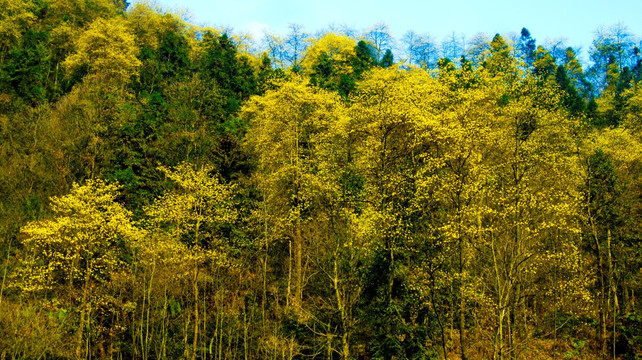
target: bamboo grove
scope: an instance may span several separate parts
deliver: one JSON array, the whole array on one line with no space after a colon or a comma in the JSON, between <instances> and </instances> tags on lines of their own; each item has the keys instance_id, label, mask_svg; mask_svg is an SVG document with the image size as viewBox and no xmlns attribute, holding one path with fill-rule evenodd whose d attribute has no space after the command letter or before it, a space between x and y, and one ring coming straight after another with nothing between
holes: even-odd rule
<instances>
[{"instance_id":1,"label":"bamboo grove","mask_svg":"<svg viewBox=\"0 0 642 360\"><path fill-rule=\"evenodd\" d=\"M641 254L642 208L642 66L638 50L627 53L603 38L594 40L591 68L584 72L571 47L561 52L537 46L525 28L517 39L499 36L473 44L462 57L429 61L416 54L396 63L380 33L352 36L333 31L306 39L296 25L288 42L270 35L266 52L252 51L250 40L211 28L198 27L143 2L134 5L110 0L0 0L0 308L0 359L579 359L594 358L635 359L642 356Z\"/></svg>"}]
</instances>

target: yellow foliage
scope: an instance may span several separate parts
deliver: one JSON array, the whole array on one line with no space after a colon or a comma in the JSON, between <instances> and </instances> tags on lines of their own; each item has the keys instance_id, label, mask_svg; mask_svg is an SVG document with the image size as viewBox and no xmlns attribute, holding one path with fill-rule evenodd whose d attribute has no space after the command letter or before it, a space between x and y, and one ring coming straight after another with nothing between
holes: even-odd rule
<instances>
[{"instance_id":1,"label":"yellow foliage","mask_svg":"<svg viewBox=\"0 0 642 360\"><path fill-rule=\"evenodd\" d=\"M21 36L21 31L26 28L36 20L36 17L30 10L33 5L31 1L0 0L0 52L5 50L16 42Z\"/></svg>"},{"instance_id":2,"label":"yellow foliage","mask_svg":"<svg viewBox=\"0 0 642 360\"><path fill-rule=\"evenodd\" d=\"M244 107L242 116L249 121L250 130L247 137L247 144L260 158L261 172L266 185L265 189L271 191L280 187L278 183L292 180L312 186L319 183L313 178L306 175L312 162L322 147L330 144L331 132L329 128L347 130L347 120L345 110L337 95L318 89L312 88L298 77L279 86L278 90L270 91L261 97L255 97Z\"/></svg>"},{"instance_id":3,"label":"yellow foliage","mask_svg":"<svg viewBox=\"0 0 642 360\"><path fill-rule=\"evenodd\" d=\"M185 241L189 246L197 246L203 241L209 241L216 240L217 235L214 231L217 226L233 222L238 216L231 202L233 195L234 186L220 183L218 179L210 175L214 169L207 164L198 169L194 169L191 164L183 163L172 169L164 167L159 168L166 176L176 184L176 188L157 199L153 205L147 208L147 214L153 223L161 226L168 225L171 233L178 239Z\"/></svg>"},{"instance_id":4,"label":"yellow foliage","mask_svg":"<svg viewBox=\"0 0 642 360\"><path fill-rule=\"evenodd\" d=\"M74 71L84 66L88 66L90 73L105 80L123 86L133 77L138 75L138 70L142 63L136 57L139 50L125 20L119 18L103 19L98 17L76 41L76 52L67 58L63 64L69 71Z\"/></svg>"},{"instance_id":5,"label":"yellow foliage","mask_svg":"<svg viewBox=\"0 0 642 360\"><path fill-rule=\"evenodd\" d=\"M355 40L344 35L340 35L333 33L329 33L321 38L312 40L312 44L308 48L302 62L302 67L305 72L309 73L313 70L313 66L317 64L319 56L324 53L333 61L339 74L348 74L352 72L352 68L349 61L355 56L355 48L356 44Z\"/></svg>"},{"instance_id":6,"label":"yellow foliage","mask_svg":"<svg viewBox=\"0 0 642 360\"><path fill-rule=\"evenodd\" d=\"M64 18L71 23L83 26L99 18L111 18L117 15L118 9L115 0L52 0L48 2L49 4L49 10L51 17L55 21L61 18Z\"/></svg>"},{"instance_id":7,"label":"yellow foliage","mask_svg":"<svg viewBox=\"0 0 642 360\"><path fill-rule=\"evenodd\" d=\"M632 130L637 134L638 138L642 140L642 82L637 82L634 86L627 90L623 95L624 98L628 99L626 104L624 117L625 116L623 125Z\"/></svg>"},{"instance_id":8,"label":"yellow foliage","mask_svg":"<svg viewBox=\"0 0 642 360\"><path fill-rule=\"evenodd\" d=\"M84 185L74 184L69 195L51 198L51 207L55 217L50 219L28 223L21 230L26 237L23 241L27 256L22 263L22 277L17 285L25 291L35 291L66 283L71 286L80 281L105 281L123 265L123 259L130 250L134 243L144 237L144 233L131 222L131 213L114 200L118 195L119 186L96 180L89 180Z\"/></svg>"},{"instance_id":9,"label":"yellow foliage","mask_svg":"<svg viewBox=\"0 0 642 360\"><path fill-rule=\"evenodd\" d=\"M137 40L137 44L141 47L148 47L155 50L159 45L159 40L169 32L174 32L180 34L186 32L186 24L178 15L168 12L164 12L159 8L150 4L149 2L135 2L128 12L127 17L130 27Z\"/></svg>"},{"instance_id":10,"label":"yellow foliage","mask_svg":"<svg viewBox=\"0 0 642 360\"><path fill-rule=\"evenodd\" d=\"M629 172L625 169L631 170L631 166L642 163L642 143L639 139L635 137L630 129L622 127L607 129L593 133L591 137L591 143L587 150L591 153L596 149L602 149L609 157L618 168L624 172Z\"/></svg>"},{"instance_id":11,"label":"yellow foliage","mask_svg":"<svg viewBox=\"0 0 642 360\"><path fill-rule=\"evenodd\" d=\"M317 229L326 226L328 217L324 210L338 198L341 191L337 180L346 160L348 121L346 110L337 94L311 87L302 79L295 77L275 90L269 91L262 97L254 97L244 106L242 116L250 123L245 144L258 158L258 169L253 178L262 197L261 210L256 212L264 229L264 240L289 238L294 240L294 249L301 249L305 242L302 238L315 236Z\"/></svg>"}]
</instances>

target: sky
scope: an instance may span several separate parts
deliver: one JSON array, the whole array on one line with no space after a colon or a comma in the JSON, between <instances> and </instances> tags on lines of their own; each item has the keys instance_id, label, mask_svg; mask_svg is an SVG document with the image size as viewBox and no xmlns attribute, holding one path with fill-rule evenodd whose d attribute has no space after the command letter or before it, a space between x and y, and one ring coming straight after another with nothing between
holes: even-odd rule
<instances>
[{"instance_id":1,"label":"sky","mask_svg":"<svg viewBox=\"0 0 642 360\"><path fill-rule=\"evenodd\" d=\"M323 0L319 1L301 0L154 0L162 8L170 10L178 9L187 10L191 14L190 22L200 25L208 25L218 27L231 27L235 33L249 33L258 38L266 31L286 35L290 23L302 24L306 31L313 34L331 25L346 25L361 31L378 22L387 23L397 40L409 29L419 33L427 33L440 42L453 33L469 38L481 31L491 37L495 34L519 33L522 27L526 27L538 44L564 37L568 46L589 48L596 28L622 23L639 39L642 35L642 0L488 0L484 1L454 0Z\"/></svg>"}]
</instances>

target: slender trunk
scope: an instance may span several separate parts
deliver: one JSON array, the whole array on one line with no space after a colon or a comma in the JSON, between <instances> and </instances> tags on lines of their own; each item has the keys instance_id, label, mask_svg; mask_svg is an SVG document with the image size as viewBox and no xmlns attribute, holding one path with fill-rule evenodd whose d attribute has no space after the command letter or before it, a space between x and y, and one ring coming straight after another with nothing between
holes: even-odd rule
<instances>
[{"instance_id":1,"label":"slender trunk","mask_svg":"<svg viewBox=\"0 0 642 360\"><path fill-rule=\"evenodd\" d=\"M465 334L465 308L464 279L465 255L464 253L465 249L464 245L462 223L463 224L460 194L458 190L456 197L457 197L457 225L458 247L458 254L459 286L459 314L458 325L461 354L461 360L467 360Z\"/></svg>"},{"instance_id":2,"label":"slender trunk","mask_svg":"<svg viewBox=\"0 0 642 360\"><path fill-rule=\"evenodd\" d=\"M223 346L223 322L224 318L223 314L220 314L220 324L218 327L219 336L218 345L218 356L219 360L223 358L222 356Z\"/></svg>"},{"instance_id":3,"label":"slender trunk","mask_svg":"<svg viewBox=\"0 0 642 360\"><path fill-rule=\"evenodd\" d=\"M343 331L342 336L342 355L343 359L350 359L349 342L349 321L346 306L341 295L338 268L338 249L335 249L334 259L333 266L333 277L332 281L335 292L336 299L338 308L341 318L342 327Z\"/></svg>"},{"instance_id":4,"label":"slender trunk","mask_svg":"<svg viewBox=\"0 0 642 360\"><path fill-rule=\"evenodd\" d=\"M447 354L445 334L445 330L441 320L441 317L438 312L435 305L435 300L434 296L435 292L435 280L433 274L431 274L431 292L430 290L431 298L431 305L439 326L441 335L442 347L444 359L445 360L447 359Z\"/></svg>"},{"instance_id":5,"label":"slender trunk","mask_svg":"<svg viewBox=\"0 0 642 360\"><path fill-rule=\"evenodd\" d=\"M247 314L247 310L245 306L244 305L243 312L243 323L244 327L243 331L244 331L243 335L244 335L243 341L244 347L244 360L248 360L248 327Z\"/></svg>"},{"instance_id":6,"label":"slender trunk","mask_svg":"<svg viewBox=\"0 0 642 360\"><path fill-rule=\"evenodd\" d=\"M0 309L3 301L3 295L6 282L6 280L8 269L9 259L11 251L11 239L9 239L8 244L6 261L5 262L3 272L3 276L2 283L0 287Z\"/></svg>"},{"instance_id":7,"label":"slender trunk","mask_svg":"<svg viewBox=\"0 0 642 360\"><path fill-rule=\"evenodd\" d=\"M494 358L497 359L497 358L502 359L503 357L502 351L503 349L503 325L505 313L504 300L503 302L504 294L504 288L502 283L500 279L499 270L499 266L495 249L495 238L491 233L491 248L493 255L493 263L496 280L497 292L497 323L498 321L497 335L495 341Z\"/></svg>"},{"instance_id":8,"label":"slender trunk","mask_svg":"<svg viewBox=\"0 0 642 360\"><path fill-rule=\"evenodd\" d=\"M144 339L145 339L143 347L143 358L146 359L149 357L150 345L150 337L149 324L151 304L151 292L155 269L155 264L153 264L148 286L146 290L147 304L145 331L145 335ZM145 298L145 293L144 296Z\"/></svg>"},{"instance_id":9,"label":"slender trunk","mask_svg":"<svg viewBox=\"0 0 642 360\"><path fill-rule=\"evenodd\" d=\"M193 282L194 300L194 310L193 341L192 360L196 359L197 349L198 344L199 326L199 308L198 304L199 298L199 292L197 280L198 276L199 269L198 268L198 264L196 264L196 268L195 270Z\"/></svg>"},{"instance_id":10,"label":"slender trunk","mask_svg":"<svg viewBox=\"0 0 642 360\"><path fill-rule=\"evenodd\" d=\"M168 319L167 313L168 301L167 290L167 286L165 283L163 290L164 296L163 309L161 313L161 335L162 337L161 342L161 346L160 355L161 359L166 359L167 355L166 354L167 340L168 336L167 323L167 317Z\"/></svg>"},{"instance_id":11,"label":"slender trunk","mask_svg":"<svg viewBox=\"0 0 642 360\"><path fill-rule=\"evenodd\" d=\"M501 360L503 359L503 325L505 313L505 309L501 309L499 313L498 320L499 324L498 325L498 336L497 334L498 339L496 342L496 348L497 358Z\"/></svg>"},{"instance_id":12,"label":"slender trunk","mask_svg":"<svg viewBox=\"0 0 642 360\"><path fill-rule=\"evenodd\" d=\"M289 308L291 295L292 279L292 239L290 239L288 243L288 249L289 253L288 262L288 280L287 285L286 304L286 308Z\"/></svg>"},{"instance_id":13,"label":"slender trunk","mask_svg":"<svg viewBox=\"0 0 642 360\"><path fill-rule=\"evenodd\" d=\"M506 315L507 323L508 347L507 346L508 357L513 360L513 353L514 335L513 330L514 332L514 327L511 320L511 316L514 316L514 310L511 305L507 307L507 317Z\"/></svg>"},{"instance_id":14,"label":"slender trunk","mask_svg":"<svg viewBox=\"0 0 642 360\"><path fill-rule=\"evenodd\" d=\"M466 308L464 289L463 279L464 273L464 251L463 240L460 234L459 241L459 272L461 277L460 280L460 291L459 318L459 322L458 322L460 338L461 356L462 360L466 360L467 358L466 352L465 329L465 306Z\"/></svg>"},{"instance_id":15,"label":"slender trunk","mask_svg":"<svg viewBox=\"0 0 642 360\"><path fill-rule=\"evenodd\" d=\"M80 324L78 329L77 338L76 357L79 359L85 357L86 359L86 352L83 357L83 333L85 332L86 324L88 316L87 311L87 302L89 290L89 279L90 275L89 268L90 259L88 257L85 272L85 276L83 290L83 294L81 303Z\"/></svg>"},{"instance_id":16,"label":"slender trunk","mask_svg":"<svg viewBox=\"0 0 642 360\"><path fill-rule=\"evenodd\" d=\"M613 298L612 307L612 355L614 360L616 359L616 326L617 314L616 312L619 305L618 303L616 287L614 279L614 271L612 262L611 239L611 233L610 228L607 232L608 261L609 271L609 283L612 294L612 300Z\"/></svg>"},{"instance_id":17,"label":"slender trunk","mask_svg":"<svg viewBox=\"0 0 642 360\"><path fill-rule=\"evenodd\" d=\"M598 261L598 269L600 285L600 315L599 313L600 329L599 341L601 345L601 350L602 358L606 356L607 327L606 320L607 313L606 306L607 308L605 293L606 290L604 280L604 275L602 255L596 228L594 223L592 223L593 236L595 241L596 248Z\"/></svg>"},{"instance_id":18,"label":"slender trunk","mask_svg":"<svg viewBox=\"0 0 642 360\"><path fill-rule=\"evenodd\" d=\"M294 246L295 266L295 292L294 305L298 310L301 306L302 300L303 276L302 260L303 256L303 240L301 232L301 227L300 220L297 220L297 226Z\"/></svg>"},{"instance_id":19,"label":"slender trunk","mask_svg":"<svg viewBox=\"0 0 642 360\"><path fill-rule=\"evenodd\" d=\"M262 282L263 280L263 286L262 309L262 325L265 329L265 311L267 292L267 272L268 250L269 243L268 240L268 233L267 210L267 204L264 204L264 214L265 218L264 223L264 251L265 249L262 267L263 277Z\"/></svg>"}]
</instances>

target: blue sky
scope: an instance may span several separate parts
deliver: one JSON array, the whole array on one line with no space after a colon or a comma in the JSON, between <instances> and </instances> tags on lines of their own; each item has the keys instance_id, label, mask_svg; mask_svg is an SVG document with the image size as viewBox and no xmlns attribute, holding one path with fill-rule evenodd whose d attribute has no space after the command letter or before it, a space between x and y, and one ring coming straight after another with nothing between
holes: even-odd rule
<instances>
[{"instance_id":1,"label":"blue sky","mask_svg":"<svg viewBox=\"0 0 642 360\"><path fill-rule=\"evenodd\" d=\"M220 27L229 26L236 32L260 34L265 30L285 35L289 23L302 24L307 32L313 33L331 24L344 24L362 30L377 22L386 22L395 36L399 38L408 30L430 34L439 42L452 33L462 34L469 38L478 32L484 32L492 37L496 33L519 33L522 27L528 28L540 45L547 39L567 38L567 45L587 49L590 45L595 30L600 26L607 26L619 23L625 24L636 37L642 36L642 0L488 0L484 1L452 0L372 0L366 1L332 0L311 1L305 0L284 0L280 1L266 0L156 0L157 4L166 9L188 9L193 23Z\"/></svg>"}]
</instances>

